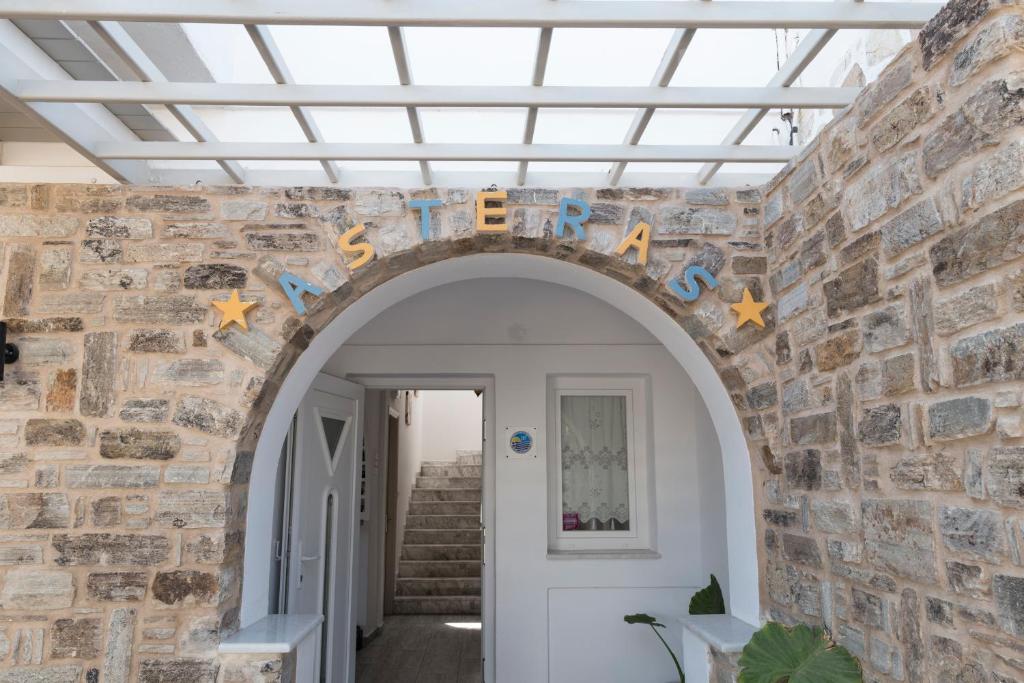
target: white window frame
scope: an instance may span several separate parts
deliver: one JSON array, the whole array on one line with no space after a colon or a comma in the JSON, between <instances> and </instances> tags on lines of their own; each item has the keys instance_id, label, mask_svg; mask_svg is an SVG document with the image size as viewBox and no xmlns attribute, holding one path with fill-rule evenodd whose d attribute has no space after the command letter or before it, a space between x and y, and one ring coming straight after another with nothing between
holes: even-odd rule
<instances>
[{"instance_id":1,"label":"white window frame","mask_svg":"<svg viewBox=\"0 0 1024 683\"><path fill-rule=\"evenodd\" d=\"M548 466L549 554L575 554L653 551L651 483L653 476L653 459L649 451L652 433L649 406L650 384L648 377L632 375L549 375L548 380ZM561 396L591 396L596 395L626 397L630 522L628 530L614 531L565 532L562 527L561 401Z\"/></svg>"}]
</instances>

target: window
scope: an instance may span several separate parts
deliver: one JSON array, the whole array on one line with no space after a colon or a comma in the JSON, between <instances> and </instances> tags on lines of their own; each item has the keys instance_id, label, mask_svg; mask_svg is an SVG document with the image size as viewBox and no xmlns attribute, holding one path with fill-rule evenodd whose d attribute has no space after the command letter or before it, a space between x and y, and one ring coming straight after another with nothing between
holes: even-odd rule
<instances>
[{"instance_id":1,"label":"window","mask_svg":"<svg viewBox=\"0 0 1024 683\"><path fill-rule=\"evenodd\" d=\"M550 522L549 549L554 552L621 551L652 550L649 496L650 464L648 453L647 378L618 376L600 377L554 376L549 379L549 502Z\"/></svg>"}]
</instances>

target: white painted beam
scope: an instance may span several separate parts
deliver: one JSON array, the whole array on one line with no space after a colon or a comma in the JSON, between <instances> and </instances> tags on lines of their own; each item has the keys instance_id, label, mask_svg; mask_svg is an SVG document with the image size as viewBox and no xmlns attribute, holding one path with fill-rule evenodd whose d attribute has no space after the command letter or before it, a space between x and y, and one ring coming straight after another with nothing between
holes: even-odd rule
<instances>
[{"instance_id":1,"label":"white painted beam","mask_svg":"<svg viewBox=\"0 0 1024 683\"><path fill-rule=\"evenodd\" d=\"M45 81L22 81L15 84L15 91L22 100L36 102L76 102L235 106L366 107L445 107L478 108L538 107L555 108L689 108L708 109L759 107L811 108L843 108L852 102L861 89L854 87L664 87L486 86L365 85L353 86L328 85L136 82L118 81L80 81L58 84Z\"/></svg>"},{"instance_id":2,"label":"white painted beam","mask_svg":"<svg viewBox=\"0 0 1024 683\"><path fill-rule=\"evenodd\" d=\"M402 28L398 26L388 26L388 32L402 92L412 87L412 76ZM414 106L406 105L407 116L409 121L411 133L414 143L422 144L424 140L421 121L417 110ZM432 175L429 163L425 158L419 161L423 183L428 186L432 184Z\"/></svg>"},{"instance_id":3,"label":"white painted beam","mask_svg":"<svg viewBox=\"0 0 1024 683\"><path fill-rule=\"evenodd\" d=\"M88 24L110 47L135 74L140 80L156 85L166 84L167 80L159 69L121 25L117 22L93 21ZM167 104L168 110L198 142L216 141L216 137L197 113L189 105ZM237 184L245 184L244 171L237 161L221 159L217 162ZM111 81L110 83L127 83L129 82Z\"/></svg>"},{"instance_id":4,"label":"white painted beam","mask_svg":"<svg viewBox=\"0 0 1024 683\"><path fill-rule=\"evenodd\" d=\"M104 141L128 141L137 140L136 136L105 107L95 104L40 103L23 103L9 90L12 83L20 79L48 79L56 83L71 83L71 76L10 21L0 18L0 98L15 105L33 120L52 132L108 175L120 182L143 183L150 181L150 169L144 161L104 160L92 154L91 149L96 143Z\"/></svg>"},{"instance_id":5,"label":"white painted beam","mask_svg":"<svg viewBox=\"0 0 1024 683\"><path fill-rule=\"evenodd\" d=\"M287 84L295 82L285 61L268 27L250 24L245 27L251 39L264 61L273 79L279 84ZM309 142L324 142L323 137L311 113L304 107L292 105L290 109L298 124ZM338 183L340 171L335 161L330 160L323 160L321 164L331 183Z\"/></svg>"},{"instance_id":6,"label":"white painted beam","mask_svg":"<svg viewBox=\"0 0 1024 683\"><path fill-rule=\"evenodd\" d=\"M651 88L667 88L696 33L696 29L677 29L672 36L651 82ZM625 137L624 144L638 145L655 111L654 107L646 107L636 112ZM619 162L613 166L609 173L608 182L611 186L617 185L626 167L625 162Z\"/></svg>"},{"instance_id":7,"label":"white painted beam","mask_svg":"<svg viewBox=\"0 0 1024 683\"><path fill-rule=\"evenodd\" d=\"M163 142L122 142L97 144L92 152L101 159L211 160L226 158L248 160L325 160L508 161L599 161L688 162L718 161L727 162L774 163L787 161L799 152L800 148L787 146L693 145L676 146L660 145L606 145L444 144L439 143L407 144L309 143Z\"/></svg>"},{"instance_id":8,"label":"white painted beam","mask_svg":"<svg viewBox=\"0 0 1024 683\"><path fill-rule=\"evenodd\" d=\"M936 13L943 3L875 2L857 4L778 0L767 2L741 0L701 1L697 0L581 1L519 0L467 2L463 0L290 0L286 3L279 0L211 0L188 4L175 0L4 0L0 15L11 19L58 19L263 24L404 26L480 26L576 28L622 27L641 28L919 28Z\"/></svg>"},{"instance_id":9,"label":"white painted beam","mask_svg":"<svg viewBox=\"0 0 1024 683\"><path fill-rule=\"evenodd\" d=\"M543 85L553 32L552 28L542 28L540 31L533 72L532 85L538 87ZM534 137L538 112L538 107L532 106L528 108L523 139L523 144L531 144ZM516 184L521 186L525 184L528 165L528 161L520 161L517 171Z\"/></svg>"}]
</instances>

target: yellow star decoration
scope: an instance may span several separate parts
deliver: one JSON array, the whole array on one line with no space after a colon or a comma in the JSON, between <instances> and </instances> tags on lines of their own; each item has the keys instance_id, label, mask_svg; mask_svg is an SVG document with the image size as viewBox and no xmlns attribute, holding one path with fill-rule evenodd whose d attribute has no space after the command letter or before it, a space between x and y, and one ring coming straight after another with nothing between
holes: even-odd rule
<instances>
[{"instance_id":1,"label":"yellow star decoration","mask_svg":"<svg viewBox=\"0 0 1024 683\"><path fill-rule=\"evenodd\" d=\"M750 321L763 328L765 325L761 315L761 311L768 307L768 303L755 302L749 289L745 287L742 301L731 305L731 308L739 314L739 318L736 325L737 329L743 326L746 322Z\"/></svg>"},{"instance_id":2,"label":"yellow star decoration","mask_svg":"<svg viewBox=\"0 0 1024 683\"><path fill-rule=\"evenodd\" d=\"M231 296L228 301L224 302L212 301L211 303L223 313L222 319L220 325L220 329L224 330L233 323L237 323L243 329L248 330L247 322L244 314L251 308L259 304L256 302L244 302L240 301L238 290L232 290Z\"/></svg>"}]
</instances>

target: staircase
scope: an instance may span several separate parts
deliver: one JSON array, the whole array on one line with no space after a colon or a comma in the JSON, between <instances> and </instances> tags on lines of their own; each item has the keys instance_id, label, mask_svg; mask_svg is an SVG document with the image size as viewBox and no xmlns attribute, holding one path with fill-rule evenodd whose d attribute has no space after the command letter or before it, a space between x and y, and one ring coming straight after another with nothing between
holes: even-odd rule
<instances>
[{"instance_id":1,"label":"staircase","mask_svg":"<svg viewBox=\"0 0 1024 683\"><path fill-rule=\"evenodd\" d=\"M456 462L424 461L412 491L399 562L394 609L397 614L480 614L482 539L480 525L481 499L481 453L477 451L458 451Z\"/></svg>"}]
</instances>

